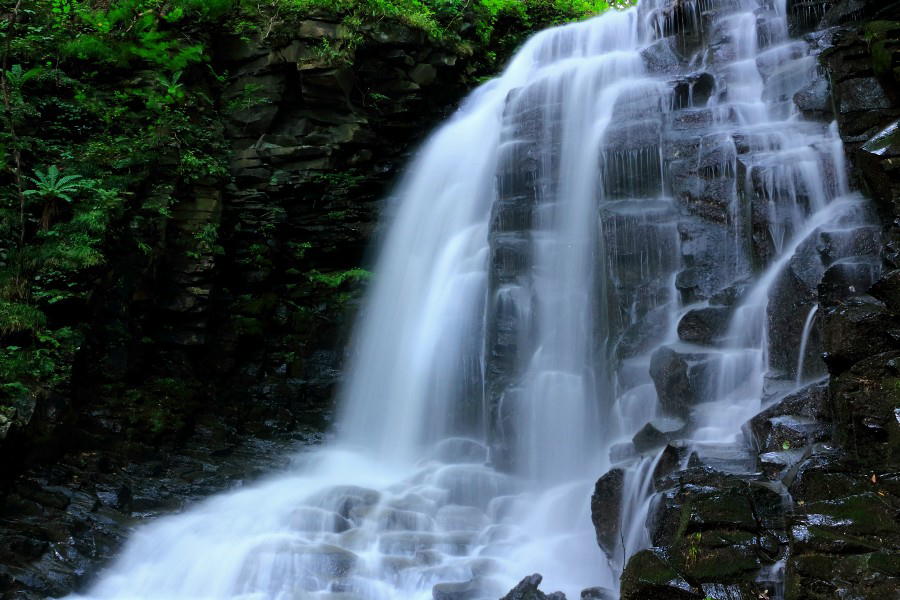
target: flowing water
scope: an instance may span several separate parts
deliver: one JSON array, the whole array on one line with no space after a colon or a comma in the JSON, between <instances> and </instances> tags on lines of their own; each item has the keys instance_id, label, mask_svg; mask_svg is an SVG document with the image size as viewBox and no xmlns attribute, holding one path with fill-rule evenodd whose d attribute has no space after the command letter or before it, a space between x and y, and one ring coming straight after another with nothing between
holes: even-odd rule
<instances>
[{"instance_id":1,"label":"flowing water","mask_svg":"<svg viewBox=\"0 0 900 600\"><path fill-rule=\"evenodd\" d=\"M563 589L571 598L590 585L617 589L624 558L649 544L645 524L660 447L631 441L648 428L689 444L707 464L730 470L755 469L739 429L769 399L819 373L805 354L817 351L815 289L826 268L837 262L866 263L856 255L867 218L865 205L848 187L841 143L833 126L802 119L791 98L819 77L810 43L788 39L784 0L643 0L637 8L538 33L519 51L501 76L476 90L423 147L394 195L392 222L355 338L335 442L301 456L291 471L143 527L85 596L98 599L452 599L499 598L525 574L541 572L547 589ZM621 540L608 559L597 543L589 514L593 482L614 465L625 470L623 514L600 514L600 519L621 519ZM703 335L680 326L696 317L721 323Z\"/></svg>"}]
</instances>

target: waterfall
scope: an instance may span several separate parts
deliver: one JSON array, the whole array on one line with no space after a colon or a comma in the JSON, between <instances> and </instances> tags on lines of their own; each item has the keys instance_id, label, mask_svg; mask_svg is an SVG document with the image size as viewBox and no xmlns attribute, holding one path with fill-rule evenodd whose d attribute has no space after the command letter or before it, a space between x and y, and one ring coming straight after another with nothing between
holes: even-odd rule
<instances>
[{"instance_id":1,"label":"waterfall","mask_svg":"<svg viewBox=\"0 0 900 600\"><path fill-rule=\"evenodd\" d=\"M561 589L574 599L586 587L616 588L626 557L650 544L645 524L662 446L674 439L692 447L703 462L728 471L754 468L740 427L770 399L802 382L818 281L831 264L852 258L868 217L865 204L848 186L841 142L833 126L804 119L791 98L820 77L808 42L789 39L784 0L642 0L639 7L540 32L521 48L501 76L477 89L421 149L390 200L390 225L352 347L334 443L302 454L290 471L138 528L119 557L82 597L94 599L172 600L233 599L498 599L525 574L541 572L549 589ZM595 480L613 467L624 471L621 510L598 518L619 523L618 541L601 550L591 523L590 496Z\"/></svg>"}]
</instances>

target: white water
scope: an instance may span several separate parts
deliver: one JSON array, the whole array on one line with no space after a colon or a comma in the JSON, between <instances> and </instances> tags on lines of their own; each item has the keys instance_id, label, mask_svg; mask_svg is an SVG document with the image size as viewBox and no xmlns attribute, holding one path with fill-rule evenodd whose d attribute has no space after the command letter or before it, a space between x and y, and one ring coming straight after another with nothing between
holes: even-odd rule
<instances>
[{"instance_id":1,"label":"white water","mask_svg":"<svg viewBox=\"0 0 900 600\"><path fill-rule=\"evenodd\" d=\"M501 77L478 89L421 150L395 195L393 223L375 270L374 284L359 324L341 404L337 441L300 458L297 468L250 489L218 496L184 513L141 527L85 597L97 599L185 600L216 599L428 599L435 584L459 583L469 598L498 598L527 573L541 572L548 590L561 589L574 599L585 586L616 588L623 557L649 544L645 524L658 451L639 457L629 441L647 422L665 416L648 370L653 352L666 343L711 361L704 389L683 433L703 447L740 446L739 427L759 409L770 377L768 306L780 275L804 243L824 230L852 227L863 219L847 187L840 141L833 129L800 120L789 98L816 74L805 44L787 40L783 1L774 7L761 0L703 0L685 3L686 12L669 15L664 0L645 0L635 9L540 33L523 46ZM736 308L728 333L709 347L688 346L677 341L676 324L687 309L705 306L710 293L746 277L755 281ZM626 467L625 512L621 547L609 562L594 540L589 502L594 481L615 463ZM683 302L676 281L698 263L712 287ZM684 56L667 70L649 69L648 54L670 41ZM710 209L689 200L684 186L702 180L722 201ZM711 74L712 90L691 84L685 102L675 101L678 85L700 72ZM721 44L691 47L686 24ZM676 182L676 166L692 174L687 184ZM690 227L701 229L700 242L689 240Z\"/></svg>"},{"instance_id":2,"label":"white water","mask_svg":"<svg viewBox=\"0 0 900 600\"><path fill-rule=\"evenodd\" d=\"M798 354L796 373L796 385L799 387L804 381L804 368L806 360L806 352L815 318L819 309L819 305L815 304L810 310L805 321L801 338L801 342Z\"/></svg>"}]
</instances>

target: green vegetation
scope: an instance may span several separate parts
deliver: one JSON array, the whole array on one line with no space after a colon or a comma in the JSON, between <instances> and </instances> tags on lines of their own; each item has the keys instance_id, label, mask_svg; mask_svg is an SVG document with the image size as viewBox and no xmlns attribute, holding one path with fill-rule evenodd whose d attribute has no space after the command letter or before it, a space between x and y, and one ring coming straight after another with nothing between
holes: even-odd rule
<instances>
[{"instance_id":1,"label":"green vegetation","mask_svg":"<svg viewBox=\"0 0 900 600\"><path fill-rule=\"evenodd\" d=\"M525 24L548 24L583 18L603 12L611 8L624 8L635 4L637 0L280 0L271 4L269 9L279 16L292 13L308 14L310 10L325 10L346 15L345 23L352 30L364 23L389 18L396 19L438 38L459 37L454 32L454 27L464 22L473 23L481 41L487 42L498 19L509 17L519 19Z\"/></svg>"},{"instance_id":2,"label":"green vegetation","mask_svg":"<svg viewBox=\"0 0 900 600\"><path fill-rule=\"evenodd\" d=\"M223 187L228 181L228 150L221 134L221 113L253 109L272 102L258 86L250 85L219 101L230 76L211 63L211 49L217 37L269 38L314 15L328 14L331 21L341 21L334 35L324 36L314 53L321 62L349 61L369 30L389 21L481 58L486 71L535 28L634 4L632 0L187 0L0 0L0 329L0 407L27 391L35 395L67 383L76 352L85 344L97 292L117 273L150 270L166 241L166 224L178 199L190 196L195 186ZM356 269L334 273L312 270L297 274L297 311L302 314L307 293L334 293L341 303L351 298L345 286L369 276ZM182 255L196 259L223 253L217 224L199 225L188 237ZM351 190L365 178L354 172L311 175L310 180L330 190ZM243 261L271 269L267 247L259 243ZM388 98L372 92L365 101L376 107ZM310 244L297 241L294 251L301 259ZM258 330L252 319L243 324L246 331ZM332 220L346 216L334 210L325 217ZM259 230L268 241L273 232Z\"/></svg>"},{"instance_id":3,"label":"green vegetation","mask_svg":"<svg viewBox=\"0 0 900 600\"><path fill-rule=\"evenodd\" d=\"M217 80L207 64L203 29L233 10L232 1L182 0L173 3L150 0L119 0L107 4L72 0L31 1L0 1L0 90L3 125L0 138L0 382L39 391L67 382L74 355L84 341L86 311L99 279L108 271L113 246L120 255L146 256L156 241L150 236L134 236L169 214L170 194L152 193L163 172L183 184L224 177L223 149L210 124L213 106L203 87ZM200 244L210 244L209 232L201 232Z\"/></svg>"}]
</instances>

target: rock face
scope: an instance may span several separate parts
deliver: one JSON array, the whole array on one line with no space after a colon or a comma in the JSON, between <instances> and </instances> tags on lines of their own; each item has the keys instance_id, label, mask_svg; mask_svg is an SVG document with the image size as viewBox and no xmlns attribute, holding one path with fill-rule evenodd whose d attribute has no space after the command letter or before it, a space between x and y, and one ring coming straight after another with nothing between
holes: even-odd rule
<instances>
[{"instance_id":1,"label":"rock face","mask_svg":"<svg viewBox=\"0 0 900 600\"><path fill-rule=\"evenodd\" d=\"M808 35L828 76L796 94L792 99L807 120L837 121L857 185L873 200L883 225L880 231L830 232L797 251L822 256L823 272L809 273L790 263L776 282L782 301L768 312L771 325L791 340L800 334L790 314L810 315L809 351L802 359L805 377L828 373L831 378L769 402L769 407L748 422L743 429L753 452L750 474L731 475L694 453L683 470L679 461L655 477L657 493L647 521L653 547L631 556L620 581L622 600L734 598L746 599L771 598L780 587L786 600L814 600L843 597L871 600L896 597L900 584L900 540L898 534L900 495L896 473L900 463L900 252L900 124L900 3L859 0L789 0L787 6L792 32ZM744 293L737 284L716 292L703 264L681 272L675 282L685 302L708 301L708 307L686 313L677 329L682 342L704 345L721 333L718 317ZM702 362L690 348L663 348L652 358L651 371L662 404L670 414L684 415L695 394L689 370ZM774 343L769 364L774 370L794 374L797 347ZM883 256L883 260L833 261L835 250L852 247L858 256ZM682 243L690 245L702 236L683 226ZM597 490L609 488L612 471L598 481ZM609 535L604 522L596 523L599 540ZM654 64L666 65L662 51L654 49ZM680 193L696 193L687 177ZM746 173L753 189L753 173Z\"/></svg>"},{"instance_id":2,"label":"rock face","mask_svg":"<svg viewBox=\"0 0 900 600\"><path fill-rule=\"evenodd\" d=\"M627 599L652 598L705 598L710 595L725 593L734 598L755 598L766 592L768 583L757 580L760 568L774 563L782 550L784 521L780 496L772 489L751 479L727 475L702 467L679 472L676 479L661 482L660 486L666 490L660 494L648 524L654 548L640 552L631 558L622 578L621 596Z\"/></svg>"},{"instance_id":3,"label":"rock face","mask_svg":"<svg viewBox=\"0 0 900 600\"><path fill-rule=\"evenodd\" d=\"M566 596L560 592L556 592L549 594L545 594L538 589L542 581L542 576L539 574L534 574L525 578L505 596L500 600L566 600Z\"/></svg>"},{"instance_id":4,"label":"rock face","mask_svg":"<svg viewBox=\"0 0 900 600\"><path fill-rule=\"evenodd\" d=\"M624 469L611 469L597 481L591 500L591 517L597 536L598 543L610 559L620 546L620 525L625 477Z\"/></svg>"},{"instance_id":5,"label":"rock face","mask_svg":"<svg viewBox=\"0 0 900 600\"><path fill-rule=\"evenodd\" d=\"M785 596L788 600L850 597L870 599L892 597L900 585L900 547L896 525L900 499L895 473L900 462L900 429L895 362L898 358L897 326L900 321L896 293L900 176L897 159L900 155L893 136L900 110L898 59L900 46L900 22L868 19L898 19L900 11L898 4L856 0L835 3L823 22L844 26L830 33L834 45L821 56L834 84L833 93L838 124L859 181L875 203L884 224L884 275L869 291L855 285L858 268L827 274L819 290L827 306L823 327L823 345L831 378L824 408L831 425L833 447L812 444L810 454L790 469L794 474L786 480L795 505L787 528L792 551L787 562Z\"/></svg>"}]
</instances>

